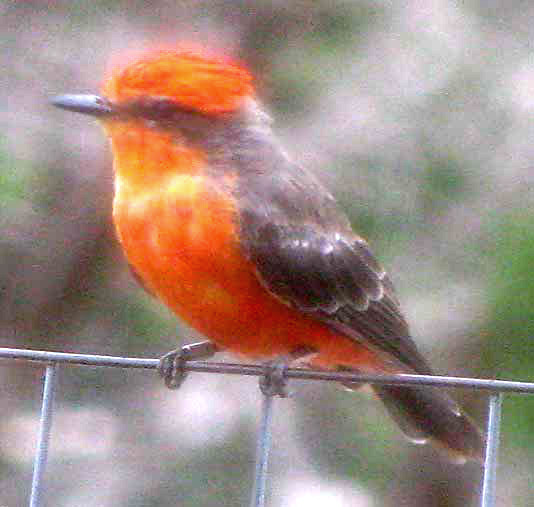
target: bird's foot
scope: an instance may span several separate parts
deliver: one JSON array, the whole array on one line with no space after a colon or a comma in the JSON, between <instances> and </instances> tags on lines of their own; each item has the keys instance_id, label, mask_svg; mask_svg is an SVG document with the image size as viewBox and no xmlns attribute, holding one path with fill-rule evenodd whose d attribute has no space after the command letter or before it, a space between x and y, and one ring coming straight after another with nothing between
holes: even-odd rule
<instances>
[{"instance_id":1,"label":"bird's foot","mask_svg":"<svg viewBox=\"0 0 534 507\"><path fill-rule=\"evenodd\" d=\"M288 389L287 384L286 371L290 365L305 365L316 356L317 351L309 346L300 346L291 351L288 355L283 355L264 364L264 373L260 378L259 384L261 392L267 396L278 396L284 398L288 397L292 394Z\"/></svg>"},{"instance_id":2,"label":"bird's foot","mask_svg":"<svg viewBox=\"0 0 534 507\"><path fill-rule=\"evenodd\" d=\"M181 386L187 375L185 368L185 362L192 360L206 359L211 357L219 350L216 345L209 341L204 341L183 346L182 348L171 351L161 357L159 361L158 372L163 379L166 386L170 389L177 389Z\"/></svg>"},{"instance_id":3,"label":"bird's foot","mask_svg":"<svg viewBox=\"0 0 534 507\"><path fill-rule=\"evenodd\" d=\"M287 361L283 360L276 360L268 362L264 366L264 375L260 376L259 384L261 392L266 396L278 396L284 398L288 397L290 394L287 387L287 378L285 377L285 373L288 367Z\"/></svg>"}]
</instances>

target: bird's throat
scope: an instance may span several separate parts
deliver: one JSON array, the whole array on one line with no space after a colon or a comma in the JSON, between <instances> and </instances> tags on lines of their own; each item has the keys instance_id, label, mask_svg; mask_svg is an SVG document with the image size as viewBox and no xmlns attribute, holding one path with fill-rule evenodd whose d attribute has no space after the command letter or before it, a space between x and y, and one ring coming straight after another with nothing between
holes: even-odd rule
<instances>
[{"instance_id":1,"label":"bird's throat","mask_svg":"<svg viewBox=\"0 0 534 507\"><path fill-rule=\"evenodd\" d=\"M114 167L117 178L120 178L122 184L136 191L141 190L145 191L158 187L162 187L169 179L179 175L195 175L200 172L203 165L203 158L196 150L188 147L176 133L150 127L143 122L126 122L112 121L104 123L104 129L110 138L114 155Z\"/></svg>"}]
</instances>

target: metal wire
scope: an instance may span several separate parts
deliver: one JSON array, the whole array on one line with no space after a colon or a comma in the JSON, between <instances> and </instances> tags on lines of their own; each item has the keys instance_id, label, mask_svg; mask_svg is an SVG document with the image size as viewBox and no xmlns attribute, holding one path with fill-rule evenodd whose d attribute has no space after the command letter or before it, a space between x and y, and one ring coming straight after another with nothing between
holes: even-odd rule
<instances>
[{"instance_id":1,"label":"metal wire","mask_svg":"<svg viewBox=\"0 0 534 507\"><path fill-rule=\"evenodd\" d=\"M272 394L263 393L261 415L260 425L258 435L256 464L255 471L254 484L252 492L251 507L264 507L265 503L266 486L267 482L268 466L271 444L272 415L274 398Z\"/></svg>"},{"instance_id":2,"label":"metal wire","mask_svg":"<svg viewBox=\"0 0 534 507\"><path fill-rule=\"evenodd\" d=\"M494 507L497 459L500 431L501 408L503 393L514 393L534 394L534 383L502 380L420 375L368 375L343 372L327 372L292 368L284 370L284 378L290 378L327 381L398 385L422 385L486 390L490 392L485 465L480 507ZM42 498L43 480L49 445L56 374L59 363L109 367L156 369L159 363L158 359L131 358L5 348L0 348L0 359L10 359L43 362L47 364L41 412L41 422L38 449L36 453L30 507L40 507ZM257 447L257 459L251 507L264 507L265 503L269 453L271 444L271 434L273 403L273 396L264 393ZM255 376L265 376L265 367L256 365L195 361L185 362L184 369L190 371Z\"/></svg>"},{"instance_id":3,"label":"metal wire","mask_svg":"<svg viewBox=\"0 0 534 507\"><path fill-rule=\"evenodd\" d=\"M465 388L495 392L513 392L529 394L534 394L534 383L502 380L406 374L394 375L381 375L361 374L345 372L328 372L303 369L289 368L283 372L287 379L291 378L309 380L397 385L425 385L438 387ZM156 369L159 363L159 359L131 358L109 356L66 353L7 348L0 348L0 358L23 359L32 361L53 362L108 367ZM265 374L265 368L260 365L240 364L197 361L185 362L184 368L186 371L255 376L261 376Z\"/></svg>"},{"instance_id":4,"label":"metal wire","mask_svg":"<svg viewBox=\"0 0 534 507\"><path fill-rule=\"evenodd\" d=\"M483 485L481 503L481 507L494 507L495 503L496 489L496 479L497 459L500 436L500 429L502 406L502 393L492 393L490 396L489 406L486 451Z\"/></svg>"},{"instance_id":5,"label":"metal wire","mask_svg":"<svg viewBox=\"0 0 534 507\"><path fill-rule=\"evenodd\" d=\"M40 425L37 450L34 462L34 466L30 502L30 507L40 507L42 503L43 479L47 461L51 430L53 406L54 398L55 394L58 364L49 364L46 368L41 409Z\"/></svg>"}]
</instances>

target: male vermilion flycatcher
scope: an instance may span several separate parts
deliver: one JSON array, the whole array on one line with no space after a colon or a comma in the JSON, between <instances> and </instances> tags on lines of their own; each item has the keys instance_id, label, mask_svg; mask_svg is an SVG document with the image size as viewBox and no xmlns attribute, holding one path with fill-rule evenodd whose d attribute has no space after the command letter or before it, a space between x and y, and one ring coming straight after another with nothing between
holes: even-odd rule
<instances>
[{"instance_id":1,"label":"male vermilion flycatcher","mask_svg":"<svg viewBox=\"0 0 534 507\"><path fill-rule=\"evenodd\" d=\"M334 198L313 175L291 161L273 136L270 120L256 102L249 72L235 65L188 52L157 51L118 70L105 83L101 96L67 95L56 98L54 104L65 109L98 117L112 143L115 173L114 222L128 261L145 288L169 306L178 316L210 340L179 352L176 361L224 349L255 359L292 359L306 354L306 364L316 368L374 373L432 373L412 340L389 277L375 259L366 241L353 231L346 216L337 207ZM477 428L448 395L435 387L373 386L374 390L405 433L416 442L431 440L458 460L482 460L483 440ZM169 386L179 384L171 357L161 364Z\"/></svg>"}]
</instances>

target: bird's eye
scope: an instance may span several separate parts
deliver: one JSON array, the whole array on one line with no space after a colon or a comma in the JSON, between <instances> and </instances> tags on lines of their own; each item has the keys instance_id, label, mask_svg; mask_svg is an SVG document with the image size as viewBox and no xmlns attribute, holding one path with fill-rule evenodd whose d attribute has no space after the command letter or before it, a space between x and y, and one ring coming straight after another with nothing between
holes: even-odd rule
<instances>
[{"instance_id":1,"label":"bird's eye","mask_svg":"<svg viewBox=\"0 0 534 507\"><path fill-rule=\"evenodd\" d=\"M167 116L173 114L177 111L177 107L175 103L170 100L163 98L159 99L153 99L153 104L152 102L151 108L154 114L160 116Z\"/></svg>"},{"instance_id":2,"label":"bird's eye","mask_svg":"<svg viewBox=\"0 0 534 507\"><path fill-rule=\"evenodd\" d=\"M163 120L172 117L179 109L175 102L165 97L144 97L135 101L135 104L132 104L132 109L146 118L154 120Z\"/></svg>"}]
</instances>

